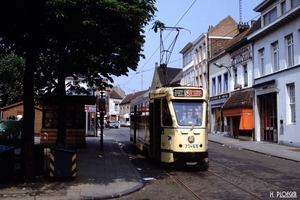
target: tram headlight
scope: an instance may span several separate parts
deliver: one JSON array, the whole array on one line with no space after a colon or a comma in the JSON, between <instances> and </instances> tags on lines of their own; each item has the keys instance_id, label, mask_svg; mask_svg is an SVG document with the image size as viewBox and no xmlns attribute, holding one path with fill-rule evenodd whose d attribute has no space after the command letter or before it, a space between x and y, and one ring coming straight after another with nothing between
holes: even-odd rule
<instances>
[{"instance_id":1,"label":"tram headlight","mask_svg":"<svg viewBox=\"0 0 300 200\"><path fill-rule=\"evenodd\" d=\"M195 141L195 137L193 136L188 136L188 142L190 143L194 143Z\"/></svg>"}]
</instances>

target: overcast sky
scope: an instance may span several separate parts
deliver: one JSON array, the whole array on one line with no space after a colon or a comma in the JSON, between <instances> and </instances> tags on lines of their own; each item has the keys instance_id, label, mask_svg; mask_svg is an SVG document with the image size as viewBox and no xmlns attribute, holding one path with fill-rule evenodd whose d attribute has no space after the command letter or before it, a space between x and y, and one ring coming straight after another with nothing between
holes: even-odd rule
<instances>
[{"instance_id":1,"label":"overcast sky","mask_svg":"<svg viewBox=\"0 0 300 200\"><path fill-rule=\"evenodd\" d=\"M157 0L156 6L158 10L154 21L159 20L169 27L181 27L178 38L176 42L169 61L168 66L174 68L182 68L182 54L179 53L185 45L196 40L199 36L207 31L209 26L214 26L229 15L238 23L241 17L243 22L249 22L258 18L260 14L252 10L264 0L241 0L242 6L239 6L240 0ZM119 86L127 94L137 91L148 89L151 84L155 66L155 62L160 63L160 32L155 33L151 28L153 26L152 22L145 28L146 42L143 47L144 51L142 52L146 57L146 59L141 59L138 66L137 71L130 71L127 76L117 77L113 76L114 81L113 86ZM169 31L167 30L163 32L164 49L168 49L175 36L176 31ZM242 15L240 15L240 9L241 7Z\"/></svg>"}]
</instances>

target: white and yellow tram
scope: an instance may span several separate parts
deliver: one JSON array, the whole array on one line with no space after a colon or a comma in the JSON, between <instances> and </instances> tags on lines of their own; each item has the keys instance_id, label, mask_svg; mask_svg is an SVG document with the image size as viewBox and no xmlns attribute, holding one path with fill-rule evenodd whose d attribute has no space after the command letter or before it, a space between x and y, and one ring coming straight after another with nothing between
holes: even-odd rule
<instances>
[{"instance_id":1,"label":"white and yellow tram","mask_svg":"<svg viewBox=\"0 0 300 200\"><path fill-rule=\"evenodd\" d=\"M177 87L162 87L144 94L131 101L130 132L130 141L148 156L165 163L184 163L188 165L195 165L205 170L208 170L208 146L207 123L207 91L201 87L179 86Z\"/></svg>"}]
</instances>

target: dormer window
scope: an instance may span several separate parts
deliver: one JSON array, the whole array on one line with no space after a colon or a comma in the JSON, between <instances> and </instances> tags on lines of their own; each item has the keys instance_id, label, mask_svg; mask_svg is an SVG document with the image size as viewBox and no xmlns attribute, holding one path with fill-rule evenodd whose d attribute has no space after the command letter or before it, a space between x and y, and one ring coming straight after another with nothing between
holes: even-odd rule
<instances>
[{"instance_id":1,"label":"dormer window","mask_svg":"<svg viewBox=\"0 0 300 200\"><path fill-rule=\"evenodd\" d=\"M263 16L264 24L265 27L267 25L274 21L277 17L277 7L274 8L266 14Z\"/></svg>"},{"instance_id":2,"label":"dormer window","mask_svg":"<svg viewBox=\"0 0 300 200\"><path fill-rule=\"evenodd\" d=\"M292 0L291 3L292 8L293 8L300 4L300 0Z\"/></svg>"}]
</instances>

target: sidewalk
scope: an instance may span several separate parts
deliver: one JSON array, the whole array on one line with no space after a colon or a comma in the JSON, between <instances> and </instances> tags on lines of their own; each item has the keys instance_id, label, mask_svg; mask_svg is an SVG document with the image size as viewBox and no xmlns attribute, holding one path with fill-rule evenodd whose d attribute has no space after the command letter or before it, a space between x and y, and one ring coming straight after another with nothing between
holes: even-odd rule
<instances>
[{"instance_id":1,"label":"sidewalk","mask_svg":"<svg viewBox=\"0 0 300 200\"><path fill-rule=\"evenodd\" d=\"M80 149L77 154L77 174L75 179L70 181L56 181L44 183L39 185L39 180L35 185L31 186L27 185L7 187L0 187L0 199L45 200L56 200L105 199L122 196L140 189L143 187L143 180L140 176L137 170L129 160L122 150L122 144L118 143L113 137L104 137L103 147L104 151L100 153L100 146L99 137L86 137L86 148ZM229 146L236 148L248 150L273 156L300 162L300 148L296 148L280 145L274 143L262 142L244 141L230 137L226 134L209 134L209 142L214 142Z\"/></svg>"},{"instance_id":2,"label":"sidewalk","mask_svg":"<svg viewBox=\"0 0 300 200\"><path fill-rule=\"evenodd\" d=\"M246 141L232 138L226 134L222 133L218 134L212 133L208 135L208 137L209 141L219 143L227 146L231 146L236 148L243 149L272 156L284 159L292 160L298 162L300 162L300 148L291 147L291 146L280 145L276 143L268 142Z\"/></svg>"},{"instance_id":3,"label":"sidewalk","mask_svg":"<svg viewBox=\"0 0 300 200\"><path fill-rule=\"evenodd\" d=\"M77 153L77 159L76 178L73 180L66 180L43 183L38 186L34 183L33 185L17 186L3 188L0 184L0 199L45 200L58 200L101 199L105 199L122 196L137 190L143 187L142 179L133 165L121 149L121 144L117 143L113 138L104 138L103 143L103 152L100 151L100 141L99 137L86 137L86 148L79 149ZM37 180L37 184L39 184L39 180Z\"/></svg>"}]
</instances>

